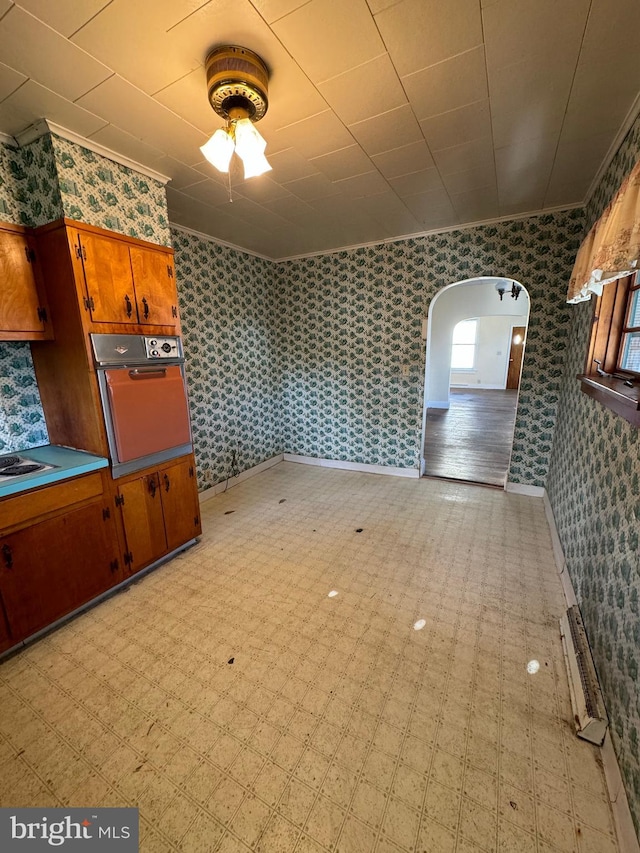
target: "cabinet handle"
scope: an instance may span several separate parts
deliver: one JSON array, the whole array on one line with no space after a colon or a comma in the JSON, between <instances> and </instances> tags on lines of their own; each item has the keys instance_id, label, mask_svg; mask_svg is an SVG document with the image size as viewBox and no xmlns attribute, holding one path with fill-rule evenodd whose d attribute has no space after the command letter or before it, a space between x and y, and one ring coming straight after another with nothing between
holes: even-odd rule
<instances>
[{"instance_id":1,"label":"cabinet handle","mask_svg":"<svg viewBox=\"0 0 640 853\"><path fill-rule=\"evenodd\" d=\"M146 320L149 316L149 306L147 300L143 297L141 301L142 301L143 306L144 310L144 317Z\"/></svg>"},{"instance_id":2,"label":"cabinet handle","mask_svg":"<svg viewBox=\"0 0 640 853\"><path fill-rule=\"evenodd\" d=\"M156 494L157 487L154 475L149 479L148 490L152 498L155 498Z\"/></svg>"},{"instance_id":3,"label":"cabinet handle","mask_svg":"<svg viewBox=\"0 0 640 853\"><path fill-rule=\"evenodd\" d=\"M126 294L124 298L125 301L127 317L131 317L132 315L132 304L130 298Z\"/></svg>"},{"instance_id":4,"label":"cabinet handle","mask_svg":"<svg viewBox=\"0 0 640 853\"><path fill-rule=\"evenodd\" d=\"M6 568L11 569L13 566L13 559L11 547L6 544L2 545L2 554L5 562Z\"/></svg>"},{"instance_id":5,"label":"cabinet handle","mask_svg":"<svg viewBox=\"0 0 640 853\"><path fill-rule=\"evenodd\" d=\"M164 477L165 487L165 491L168 492L170 488L170 481L169 477L165 472Z\"/></svg>"}]
</instances>

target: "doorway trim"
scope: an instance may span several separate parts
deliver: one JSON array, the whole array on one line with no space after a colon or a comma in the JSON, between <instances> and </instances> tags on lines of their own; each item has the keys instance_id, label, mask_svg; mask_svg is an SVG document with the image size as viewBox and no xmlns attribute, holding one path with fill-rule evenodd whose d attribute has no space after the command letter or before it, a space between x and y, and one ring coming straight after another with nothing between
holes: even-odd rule
<instances>
[{"instance_id":1,"label":"doorway trim","mask_svg":"<svg viewBox=\"0 0 640 853\"><path fill-rule=\"evenodd\" d=\"M431 358L432 323L435 304L441 295L454 287L486 282L496 282L502 279L514 283L520 287L527 297L527 311L526 334L523 352L520 379L524 367L528 334L529 319L531 314L531 296L526 287L519 281L513 277L494 275L479 275L451 283L438 290L429 303L426 320L423 320L423 330L426 325L426 336L425 359L423 386L424 391L422 409L422 419L421 440L419 454L419 474L421 478L425 475L426 463L424 452L427 418L427 404L429 400L429 370ZM508 473L510 468L513 451L513 436L512 436L510 452L510 459L504 486L505 491L508 487ZM514 423L514 434L518 411L520 391L520 380L517 388L516 412Z\"/></svg>"}]
</instances>

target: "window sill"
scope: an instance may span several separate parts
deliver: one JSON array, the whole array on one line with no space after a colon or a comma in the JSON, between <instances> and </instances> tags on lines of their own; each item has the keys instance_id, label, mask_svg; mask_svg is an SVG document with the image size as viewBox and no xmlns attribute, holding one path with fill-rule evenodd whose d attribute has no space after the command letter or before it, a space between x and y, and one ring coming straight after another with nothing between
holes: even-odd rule
<instances>
[{"instance_id":1,"label":"window sill","mask_svg":"<svg viewBox=\"0 0 640 853\"><path fill-rule=\"evenodd\" d=\"M581 391L599 402L624 418L636 427L640 427L640 387L637 383L632 387L626 386L622 380L611 377L606 377L580 374L576 377L581 381Z\"/></svg>"}]
</instances>

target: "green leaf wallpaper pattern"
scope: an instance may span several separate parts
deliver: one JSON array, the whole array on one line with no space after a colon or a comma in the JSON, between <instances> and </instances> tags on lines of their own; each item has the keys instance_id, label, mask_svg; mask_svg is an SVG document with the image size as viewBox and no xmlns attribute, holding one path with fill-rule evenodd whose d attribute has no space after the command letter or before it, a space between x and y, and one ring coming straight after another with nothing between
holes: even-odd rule
<instances>
[{"instance_id":1,"label":"green leaf wallpaper pattern","mask_svg":"<svg viewBox=\"0 0 640 853\"><path fill-rule=\"evenodd\" d=\"M569 344L562 380L561 399L547 487L569 572L584 620L611 721L612 738L622 772L636 829L640 834L640 686L637 678L640 661L640 431L581 391L575 375L584 371L593 307L589 302L571 306ZM587 204L587 229L596 221L640 155L640 117L630 130Z\"/></svg>"},{"instance_id":2,"label":"green leaf wallpaper pattern","mask_svg":"<svg viewBox=\"0 0 640 853\"><path fill-rule=\"evenodd\" d=\"M274 283L274 264L172 228L176 271L199 486L205 488L224 480L232 470L233 454L235 450L238 471L243 471L281 452L280 424L282 404L277 314L279 309Z\"/></svg>"},{"instance_id":3,"label":"green leaf wallpaper pattern","mask_svg":"<svg viewBox=\"0 0 640 853\"><path fill-rule=\"evenodd\" d=\"M51 138L59 180L62 206L66 217L99 227L162 245L171 246L165 189L163 184L130 168L110 160L82 146L52 134Z\"/></svg>"},{"instance_id":4,"label":"green leaf wallpaper pattern","mask_svg":"<svg viewBox=\"0 0 640 853\"><path fill-rule=\"evenodd\" d=\"M565 302L566 284L584 226L582 211L572 210L281 263L277 270L283 380L283 439L285 451L310 456L411 468L419 466L425 358L420 326L435 293L450 283L479 276L507 276L524 283L531 297L531 310L509 481L543 487L548 470L559 397L570 312ZM410 365L409 377L402 376L401 364Z\"/></svg>"}]
</instances>

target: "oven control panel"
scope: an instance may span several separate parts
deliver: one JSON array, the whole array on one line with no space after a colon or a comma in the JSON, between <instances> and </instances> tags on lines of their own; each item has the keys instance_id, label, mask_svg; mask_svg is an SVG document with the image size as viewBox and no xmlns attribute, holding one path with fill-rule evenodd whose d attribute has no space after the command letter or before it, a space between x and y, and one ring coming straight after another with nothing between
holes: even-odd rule
<instances>
[{"instance_id":1,"label":"oven control panel","mask_svg":"<svg viewBox=\"0 0 640 853\"><path fill-rule=\"evenodd\" d=\"M147 359L158 359L169 358L173 359L182 357L181 340L177 337L157 337L152 336L144 338Z\"/></svg>"}]
</instances>

